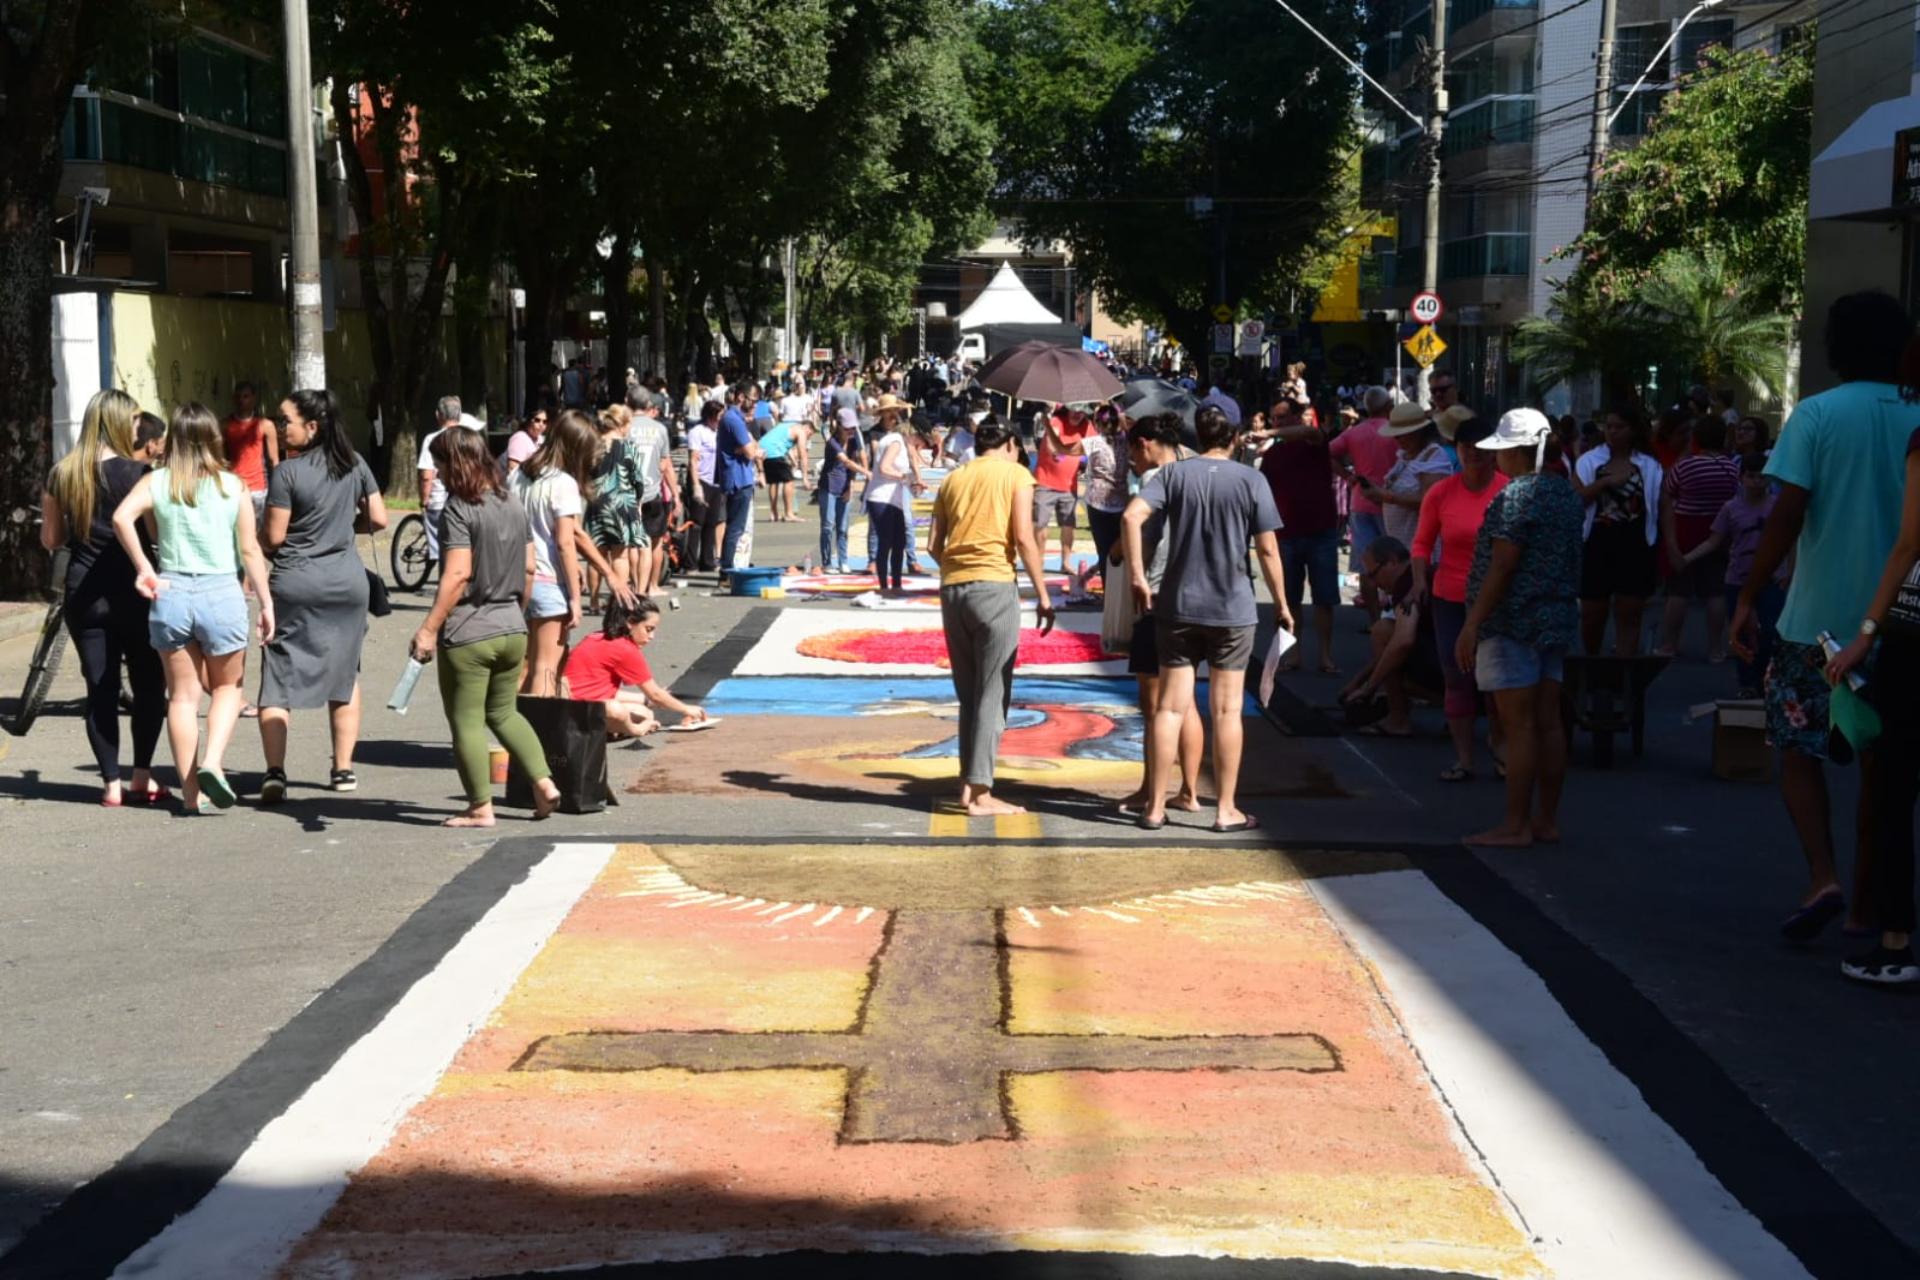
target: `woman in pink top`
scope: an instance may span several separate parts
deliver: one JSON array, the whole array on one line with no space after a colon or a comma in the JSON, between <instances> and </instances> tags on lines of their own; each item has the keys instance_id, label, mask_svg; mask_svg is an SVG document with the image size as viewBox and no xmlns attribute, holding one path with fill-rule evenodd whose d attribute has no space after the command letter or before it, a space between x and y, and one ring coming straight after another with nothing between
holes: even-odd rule
<instances>
[{"instance_id":1,"label":"woman in pink top","mask_svg":"<svg viewBox=\"0 0 1920 1280\"><path fill-rule=\"evenodd\" d=\"M1476 418L1459 424L1454 441L1459 453L1460 471L1439 481L1425 493L1411 549L1416 597L1430 597L1435 639L1445 686L1444 709L1456 755L1455 763L1440 774L1441 781L1458 782L1472 778L1473 730L1480 700L1474 676L1450 659L1467 615L1467 586L1476 540L1489 505L1508 481L1477 446L1492 430L1491 424Z\"/></svg>"}]
</instances>

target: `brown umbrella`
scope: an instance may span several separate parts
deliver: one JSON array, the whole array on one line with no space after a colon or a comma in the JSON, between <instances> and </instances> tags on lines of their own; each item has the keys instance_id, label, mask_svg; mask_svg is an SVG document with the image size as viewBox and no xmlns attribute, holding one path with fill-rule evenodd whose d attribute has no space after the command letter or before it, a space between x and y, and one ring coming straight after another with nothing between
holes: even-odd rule
<instances>
[{"instance_id":1,"label":"brown umbrella","mask_svg":"<svg viewBox=\"0 0 1920 1280\"><path fill-rule=\"evenodd\" d=\"M1052 403L1095 403L1109 400L1124 390L1123 384L1093 355L1078 349L1031 342L1015 348L983 368L978 378L981 386L1017 399Z\"/></svg>"}]
</instances>

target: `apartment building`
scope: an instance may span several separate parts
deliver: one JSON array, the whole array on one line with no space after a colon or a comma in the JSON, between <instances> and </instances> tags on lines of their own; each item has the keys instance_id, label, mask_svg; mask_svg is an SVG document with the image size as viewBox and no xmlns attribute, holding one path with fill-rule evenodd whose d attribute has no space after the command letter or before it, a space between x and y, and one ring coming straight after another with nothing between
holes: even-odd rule
<instances>
[{"instance_id":1,"label":"apartment building","mask_svg":"<svg viewBox=\"0 0 1920 1280\"><path fill-rule=\"evenodd\" d=\"M1447 85L1450 107L1441 155L1443 186L1439 291L1449 310L1439 327L1451 348L1444 361L1474 401L1492 406L1524 399L1524 372L1509 358L1509 334L1519 318L1544 311L1569 264L1556 256L1584 229L1601 7L1593 0L1459 0L1447 6ZM1778 44L1796 38L1795 16L1813 5L1722 3L1701 9L1689 0L1618 0L1612 100L1621 109L1611 128L1611 146L1629 146L1643 134L1677 75L1694 66L1708 45ZM1362 305L1371 310L1401 310L1422 282L1425 209L1420 128L1369 92L1373 138L1363 154L1363 193L1372 208L1395 215L1397 237L1377 240L1371 261L1362 265ZM1433 25L1431 0L1389 0L1366 50L1366 69L1418 115L1427 111L1423 64ZM1553 406L1582 409L1580 389L1569 389ZM1647 79L1637 93L1628 92L1644 70Z\"/></svg>"}]
</instances>

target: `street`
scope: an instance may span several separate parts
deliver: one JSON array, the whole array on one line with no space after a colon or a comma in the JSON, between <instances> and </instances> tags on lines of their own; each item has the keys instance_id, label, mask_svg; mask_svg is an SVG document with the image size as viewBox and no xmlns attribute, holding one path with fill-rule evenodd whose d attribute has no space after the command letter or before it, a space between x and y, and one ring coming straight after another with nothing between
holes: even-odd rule
<instances>
[{"instance_id":1,"label":"street","mask_svg":"<svg viewBox=\"0 0 1920 1280\"><path fill-rule=\"evenodd\" d=\"M943 813L936 675L808 675L817 654L932 615L711 597L701 578L665 616L654 670L724 723L609 751L619 807L536 827L508 809L492 833L441 830L458 794L437 694L422 688L404 719L381 708L424 600L403 595L368 637L359 794L320 791L325 749L318 717L295 717L289 804L193 820L96 806L69 666L46 719L6 747L0 819L10 876L0 955L0 1147L9 1152L0 1236L26 1274L102 1274L199 1202L149 1256L160 1274L247 1274L242 1245L292 1252L295 1275L359 1266L447 1276L796 1249L970 1251L982 1248L1341 1261L1474 1274L1892 1275L1913 1269L1920 1196L1902 1155L1918 1134L1903 1082L1919 1040L1908 1000L1833 982L1837 938L1795 951L1774 942L1771 919L1797 894L1798 860L1770 789L1708 778L1704 726L1682 726L1679 711L1725 682L1724 669L1682 662L1657 686L1647 756L1571 778L1562 847L1468 855L1451 842L1499 802L1494 784L1434 784L1442 741L1289 735L1253 716L1244 793L1264 832L1217 837L1178 821L1150 835L1110 815L1135 776L1117 744L1126 709L1101 678L1025 673L1009 741L1024 819ZM354 1089L398 1089L354 1148L354 1114L306 1118L354 1149L345 1200L269 1212L232 1196L235 1160L278 1180L267 1123L322 1105L356 1042L394 1056ZM452 1020L440 1057L393 1023L429 992ZM815 531L762 525L762 559L798 561ZM1276 708L1329 705L1334 678L1293 674ZM552 875L545 924L490 911ZM463 936L514 959L490 977L455 962ZM859 1046L832 1036L872 963ZM823 1109L845 1128L821 1151L800 1119ZM540 1089L547 1080L633 1081L612 1094ZM0 680L18 685L26 641L0 648ZM258 776L258 746L243 723L235 774ZM639 1198L570 1197L657 1176ZM1230 1034L1248 1046L1222 1061L1210 1038Z\"/></svg>"}]
</instances>

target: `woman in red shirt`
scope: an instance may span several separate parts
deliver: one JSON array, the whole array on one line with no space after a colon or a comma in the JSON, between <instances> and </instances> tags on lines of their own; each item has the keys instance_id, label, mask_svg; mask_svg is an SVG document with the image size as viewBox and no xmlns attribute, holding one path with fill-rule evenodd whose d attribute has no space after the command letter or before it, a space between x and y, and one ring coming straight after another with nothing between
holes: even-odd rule
<instances>
[{"instance_id":1,"label":"woman in red shirt","mask_svg":"<svg viewBox=\"0 0 1920 1280\"><path fill-rule=\"evenodd\" d=\"M234 391L234 411L223 424L222 433L228 467L244 482L250 492L257 524L263 519L270 470L280 462L279 440L275 422L259 414L257 390L252 383L244 381L236 384Z\"/></svg>"},{"instance_id":2,"label":"woman in red shirt","mask_svg":"<svg viewBox=\"0 0 1920 1280\"><path fill-rule=\"evenodd\" d=\"M609 739L644 736L660 727L651 707L663 706L680 714L683 723L702 723L708 718L705 710L684 704L657 683L641 650L654 639L661 619L657 603L643 595L630 608L613 600L603 616L602 632L584 639L568 653L563 673L570 699L603 702ZM636 686L640 693L630 693L625 686Z\"/></svg>"},{"instance_id":3,"label":"woman in red shirt","mask_svg":"<svg viewBox=\"0 0 1920 1280\"><path fill-rule=\"evenodd\" d=\"M1444 709L1457 760L1439 775L1443 781L1458 782L1473 778L1473 731L1480 700L1475 678L1452 655L1467 614L1467 586L1476 541L1489 504L1508 482L1477 444L1492 432L1492 423L1475 417L1458 424L1454 441L1458 450L1460 471L1435 483L1424 495L1411 548L1416 598L1431 596L1435 638L1444 685Z\"/></svg>"}]
</instances>

